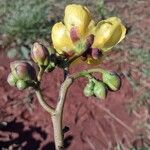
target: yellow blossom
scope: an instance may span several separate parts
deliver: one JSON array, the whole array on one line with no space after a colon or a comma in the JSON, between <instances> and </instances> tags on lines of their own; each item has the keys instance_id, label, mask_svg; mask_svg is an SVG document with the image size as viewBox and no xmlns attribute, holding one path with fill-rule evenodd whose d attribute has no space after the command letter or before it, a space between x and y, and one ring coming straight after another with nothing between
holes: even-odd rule
<instances>
[{"instance_id":1,"label":"yellow blossom","mask_svg":"<svg viewBox=\"0 0 150 150\"><path fill-rule=\"evenodd\" d=\"M99 22L96 27L94 33L95 31L95 36L93 45L92 46L93 48L97 48L102 49L103 52L105 52L109 50L114 46L117 44L125 37L126 29L123 24L122 24L120 19L116 17L113 17L109 18L105 20Z\"/></svg>"},{"instance_id":2,"label":"yellow blossom","mask_svg":"<svg viewBox=\"0 0 150 150\"><path fill-rule=\"evenodd\" d=\"M84 37L87 31L87 28L89 24L91 21L91 15L88 9L87 8L87 7L75 4L71 4L73 5L68 5L65 10L64 22L68 30L70 31L72 27L76 27L77 29L77 33L79 37Z\"/></svg>"},{"instance_id":3,"label":"yellow blossom","mask_svg":"<svg viewBox=\"0 0 150 150\"><path fill-rule=\"evenodd\" d=\"M63 54L65 51L65 53L69 53L74 47L74 46L70 38L69 33L66 28L62 22L58 22L60 23L57 23L53 26L52 31L52 35L51 35L52 37L53 45L56 50L59 54Z\"/></svg>"},{"instance_id":4,"label":"yellow blossom","mask_svg":"<svg viewBox=\"0 0 150 150\"><path fill-rule=\"evenodd\" d=\"M98 22L96 26L95 23L92 19L91 14L88 9L84 6L79 5L75 4L70 4L72 5L68 5L65 9L64 24L61 22L55 24L52 29L52 40L54 47L59 54L63 54L67 53L69 57L76 56L84 55L86 59L85 63L92 64L97 64L103 60L99 56L98 52L97 52L93 54L93 51L88 51L91 49L97 49L103 55L122 40L125 36L126 32L126 28L125 27L122 23L120 19L116 17L112 17L105 20Z\"/></svg>"}]
</instances>

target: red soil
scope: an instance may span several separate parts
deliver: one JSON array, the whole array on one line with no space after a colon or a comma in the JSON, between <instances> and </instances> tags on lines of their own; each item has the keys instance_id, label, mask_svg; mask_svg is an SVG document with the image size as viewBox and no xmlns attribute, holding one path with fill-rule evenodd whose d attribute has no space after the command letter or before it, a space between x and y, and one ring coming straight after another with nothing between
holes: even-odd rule
<instances>
[{"instance_id":1,"label":"red soil","mask_svg":"<svg viewBox=\"0 0 150 150\"><path fill-rule=\"evenodd\" d=\"M130 86L128 82L125 78L122 79L123 81L120 91L116 92L109 92L106 101L101 101L94 97L90 98L86 98L82 93L83 88L86 82L85 79L81 78L74 82L68 92L65 106L63 124L71 129L65 134L65 144L67 148L69 145L69 150L77 150L75 149L84 150L89 150L110 149L114 147L116 143L121 141L127 145L128 145L128 141L133 141L134 135L133 117L128 114L125 106L129 101L129 99L132 95L132 91ZM34 91L28 89L23 92L19 91L15 88L10 87L6 81L8 73L10 72L9 65L10 60L4 56L0 56L0 92L1 122L4 121L8 122L8 126L2 126L0 130L0 148L6 148L11 147L14 149L40 149L45 150L50 149L54 149L53 138L53 133L52 124L49 115L42 109L34 95ZM45 74L43 78L42 86L44 96L47 100L47 102L53 105L56 103L59 89L63 77L63 73L60 69L56 69L55 71L49 74ZM87 66L75 66L71 68L71 72L73 72L87 68ZM107 64L105 68L111 68L117 69L117 67L114 67Z\"/></svg>"}]
</instances>

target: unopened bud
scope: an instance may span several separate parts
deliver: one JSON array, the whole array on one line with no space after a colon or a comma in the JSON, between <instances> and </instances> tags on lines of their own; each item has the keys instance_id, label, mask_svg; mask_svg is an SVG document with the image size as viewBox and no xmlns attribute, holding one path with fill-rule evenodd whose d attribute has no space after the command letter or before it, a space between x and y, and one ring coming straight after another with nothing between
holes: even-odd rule
<instances>
[{"instance_id":1,"label":"unopened bud","mask_svg":"<svg viewBox=\"0 0 150 150\"><path fill-rule=\"evenodd\" d=\"M17 81L17 80L11 72L8 76L7 81L11 86L15 86Z\"/></svg>"},{"instance_id":2,"label":"unopened bud","mask_svg":"<svg viewBox=\"0 0 150 150\"><path fill-rule=\"evenodd\" d=\"M105 99L107 95L107 88L103 82L101 81L96 81L95 84L94 89L94 93L96 97L101 99Z\"/></svg>"},{"instance_id":3,"label":"unopened bud","mask_svg":"<svg viewBox=\"0 0 150 150\"><path fill-rule=\"evenodd\" d=\"M102 52L97 48L92 48L91 52L92 50L92 54L91 54L93 59L97 60L98 59L102 56Z\"/></svg>"},{"instance_id":4,"label":"unopened bud","mask_svg":"<svg viewBox=\"0 0 150 150\"><path fill-rule=\"evenodd\" d=\"M117 73L111 72L104 72L102 76L103 81L106 85L107 83L107 86L111 89L109 90L115 91L119 90L121 86L121 79Z\"/></svg>"},{"instance_id":5,"label":"unopened bud","mask_svg":"<svg viewBox=\"0 0 150 150\"><path fill-rule=\"evenodd\" d=\"M76 27L72 27L70 31L70 37L73 42L75 42L79 40L79 37L77 32L77 28Z\"/></svg>"},{"instance_id":6,"label":"unopened bud","mask_svg":"<svg viewBox=\"0 0 150 150\"><path fill-rule=\"evenodd\" d=\"M11 66L11 70L13 75L16 79L29 80L36 80L36 74L35 70L31 64L27 62L23 61L14 61L16 62L12 62L10 66Z\"/></svg>"},{"instance_id":7,"label":"unopened bud","mask_svg":"<svg viewBox=\"0 0 150 150\"><path fill-rule=\"evenodd\" d=\"M48 65L48 61L49 53L46 47L43 46L43 45L36 42L36 43L33 44L33 47L31 51L31 56L35 63L37 63L39 65L47 66Z\"/></svg>"},{"instance_id":8,"label":"unopened bud","mask_svg":"<svg viewBox=\"0 0 150 150\"><path fill-rule=\"evenodd\" d=\"M27 82L23 80L18 80L16 84L16 85L19 90L23 90L27 88L28 86Z\"/></svg>"},{"instance_id":9,"label":"unopened bud","mask_svg":"<svg viewBox=\"0 0 150 150\"><path fill-rule=\"evenodd\" d=\"M87 36L86 40L86 44L87 48L90 48L94 41L94 35L92 34L88 36Z\"/></svg>"},{"instance_id":10,"label":"unopened bud","mask_svg":"<svg viewBox=\"0 0 150 150\"><path fill-rule=\"evenodd\" d=\"M84 95L87 97L89 97L93 95L94 82L93 81L89 81L89 82L85 87L83 91Z\"/></svg>"}]
</instances>

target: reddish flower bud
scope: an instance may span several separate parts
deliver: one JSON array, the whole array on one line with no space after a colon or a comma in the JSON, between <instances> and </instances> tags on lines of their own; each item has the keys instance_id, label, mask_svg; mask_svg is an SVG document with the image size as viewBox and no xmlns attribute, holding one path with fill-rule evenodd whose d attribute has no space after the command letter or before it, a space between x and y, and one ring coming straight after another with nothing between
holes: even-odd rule
<instances>
[{"instance_id":1,"label":"reddish flower bud","mask_svg":"<svg viewBox=\"0 0 150 150\"><path fill-rule=\"evenodd\" d=\"M92 48L92 50L91 54L94 60L95 59L96 60L100 58L101 55L102 57L102 53L99 49L95 48Z\"/></svg>"},{"instance_id":2,"label":"reddish flower bud","mask_svg":"<svg viewBox=\"0 0 150 150\"><path fill-rule=\"evenodd\" d=\"M79 37L77 32L77 28L76 27L72 27L70 31L70 37L73 42L75 42L79 40Z\"/></svg>"},{"instance_id":3,"label":"reddish flower bud","mask_svg":"<svg viewBox=\"0 0 150 150\"><path fill-rule=\"evenodd\" d=\"M27 62L23 61L14 61L16 62L12 62L10 65L12 73L16 79L29 80L36 80L36 74L35 70L31 64Z\"/></svg>"},{"instance_id":4,"label":"reddish flower bud","mask_svg":"<svg viewBox=\"0 0 150 150\"><path fill-rule=\"evenodd\" d=\"M31 51L31 56L35 63L39 64L37 65L42 65L47 66L48 65L48 61L49 53L46 47L43 46L43 45L36 42L36 43L33 44L33 47Z\"/></svg>"},{"instance_id":5,"label":"reddish flower bud","mask_svg":"<svg viewBox=\"0 0 150 150\"><path fill-rule=\"evenodd\" d=\"M94 41L94 35L92 34L90 35L86 38L86 44L87 48L90 48Z\"/></svg>"}]
</instances>

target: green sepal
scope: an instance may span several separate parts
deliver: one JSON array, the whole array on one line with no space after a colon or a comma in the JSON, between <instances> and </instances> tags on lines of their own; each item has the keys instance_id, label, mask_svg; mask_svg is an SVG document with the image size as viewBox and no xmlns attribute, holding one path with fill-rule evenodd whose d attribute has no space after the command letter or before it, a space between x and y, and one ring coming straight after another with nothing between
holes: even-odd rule
<instances>
[{"instance_id":1,"label":"green sepal","mask_svg":"<svg viewBox=\"0 0 150 150\"><path fill-rule=\"evenodd\" d=\"M27 88L28 87L28 83L26 81L22 80L18 80L16 84L16 85L19 90L23 90Z\"/></svg>"},{"instance_id":2,"label":"green sepal","mask_svg":"<svg viewBox=\"0 0 150 150\"><path fill-rule=\"evenodd\" d=\"M105 84L101 81L95 81L94 91L93 89L94 93L94 94L97 98L104 99L105 99L107 95L107 88Z\"/></svg>"},{"instance_id":3,"label":"green sepal","mask_svg":"<svg viewBox=\"0 0 150 150\"><path fill-rule=\"evenodd\" d=\"M86 50L86 45L85 41L80 40L76 42L75 45L75 49L74 49L77 56L83 54Z\"/></svg>"},{"instance_id":4,"label":"green sepal","mask_svg":"<svg viewBox=\"0 0 150 150\"><path fill-rule=\"evenodd\" d=\"M91 96L94 94L93 90L94 86L94 82L91 80L89 80L89 84L88 82L83 91L83 92L86 97L90 97Z\"/></svg>"},{"instance_id":5,"label":"green sepal","mask_svg":"<svg viewBox=\"0 0 150 150\"><path fill-rule=\"evenodd\" d=\"M17 78L11 73L10 73L7 78L7 82L12 86L16 86Z\"/></svg>"}]
</instances>

